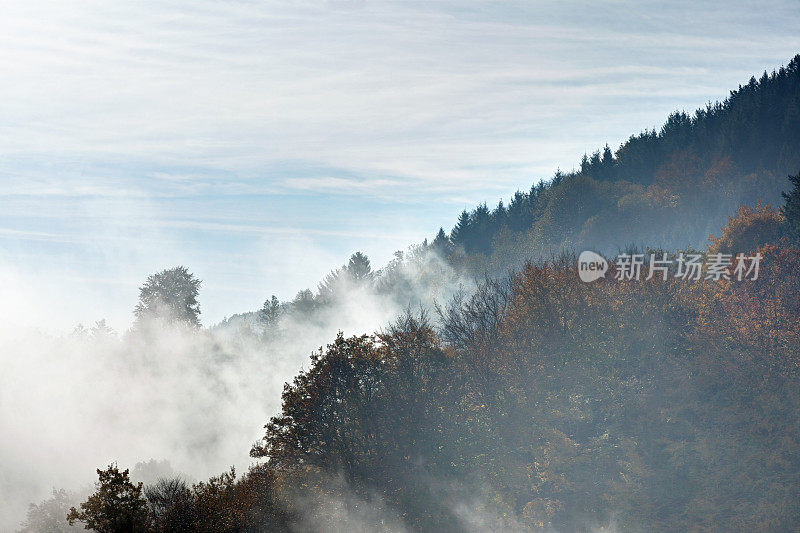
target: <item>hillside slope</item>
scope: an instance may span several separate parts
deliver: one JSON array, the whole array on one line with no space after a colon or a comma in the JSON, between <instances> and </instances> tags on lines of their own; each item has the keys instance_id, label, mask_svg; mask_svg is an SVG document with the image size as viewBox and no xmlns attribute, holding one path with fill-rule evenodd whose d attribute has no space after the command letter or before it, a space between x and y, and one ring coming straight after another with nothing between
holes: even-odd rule
<instances>
[{"instance_id":1,"label":"hillside slope","mask_svg":"<svg viewBox=\"0 0 800 533\"><path fill-rule=\"evenodd\" d=\"M450 258L451 262L478 274L487 271L497 275L531 257L543 257L560 248L590 248L611 254L631 244L656 246L671 249L703 246L711 233L718 230L740 205L753 205L759 201L774 204L780 201L780 193L789 187L786 176L800 170L800 54L785 66L737 88L725 101L711 104L691 115L678 111L669 116L659 131L647 131L632 136L613 153L609 147L584 156L579 169L570 173L557 172L551 180L536 184L527 192L516 192L506 206L502 201L493 210L483 203L470 212L464 211L449 235L441 230L431 244Z\"/></svg>"},{"instance_id":2,"label":"hillside slope","mask_svg":"<svg viewBox=\"0 0 800 533\"><path fill-rule=\"evenodd\" d=\"M800 527L800 251L800 174L785 178L800 165L797 134L800 55L789 66L733 92L729 99L692 115L673 114L661 130L633 137L617 151L587 157L580 171L561 174L491 211L484 204L465 214L449 235L443 232L376 273L360 253L325 279L315 293L303 290L291 304L268 301L258 316L244 317L265 330L258 336L245 327L234 336L266 351L276 340L296 344L322 316L343 321L340 305L380 297L378 308L390 308L413 293L420 302L434 294L456 293L432 318L424 311L408 312L378 334L346 337L341 333L283 388L280 413L270 418L250 453L258 462L238 479L233 471L191 486L179 478L137 488L115 464L99 472L98 493L128 494L133 511L124 516L139 531L563 531L797 531ZM757 276L686 279L673 265L656 276L608 277L586 284L576 275L574 254L555 252L564 247L614 248L629 243L667 247L700 246L699 257L708 261L714 251L748 252L750 264L762 258ZM500 272L533 257L508 277L489 278L466 294L456 289L463 273ZM83 523L119 512L96 497L70 516ZM30 510L28 524L36 524L55 505L64 516L66 503L55 492L52 500ZM782 209L734 207L760 199L781 204ZM264 357L251 370L268 376L275 361ZM702 247L709 233L722 229L721 237Z\"/></svg>"}]
</instances>

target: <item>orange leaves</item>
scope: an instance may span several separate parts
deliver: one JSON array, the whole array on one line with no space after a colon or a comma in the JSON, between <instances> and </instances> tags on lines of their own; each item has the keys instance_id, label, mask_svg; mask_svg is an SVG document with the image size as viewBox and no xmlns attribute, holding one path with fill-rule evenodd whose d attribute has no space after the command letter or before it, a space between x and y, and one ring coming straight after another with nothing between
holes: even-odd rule
<instances>
[{"instance_id":1,"label":"orange leaves","mask_svg":"<svg viewBox=\"0 0 800 533\"><path fill-rule=\"evenodd\" d=\"M800 262L800 251L794 248L776 245L767 245L759 249L763 257L759 279L717 284L712 291L697 307L697 328L698 340L731 350L745 351L750 359L756 358L769 367L775 365L787 371L796 366L797 348L800 338Z\"/></svg>"},{"instance_id":2,"label":"orange leaves","mask_svg":"<svg viewBox=\"0 0 800 533\"><path fill-rule=\"evenodd\" d=\"M752 252L757 248L767 243L773 243L779 240L783 232L783 217L768 204L764 205L758 203L755 208L741 206L734 217L730 217L727 224L722 230L721 237L715 238L712 234L709 239L710 243L709 248L709 253L723 253L734 254Z\"/></svg>"}]
</instances>

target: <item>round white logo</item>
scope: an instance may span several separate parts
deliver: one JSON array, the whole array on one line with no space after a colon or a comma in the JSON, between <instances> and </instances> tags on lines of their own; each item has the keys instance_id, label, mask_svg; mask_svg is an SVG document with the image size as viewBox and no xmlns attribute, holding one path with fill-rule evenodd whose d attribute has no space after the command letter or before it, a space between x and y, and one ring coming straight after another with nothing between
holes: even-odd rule
<instances>
[{"instance_id":1,"label":"round white logo","mask_svg":"<svg viewBox=\"0 0 800 533\"><path fill-rule=\"evenodd\" d=\"M578 271L580 279L584 282L591 282L603 277L608 269L608 263L604 257L592 251L584 251L579 255L578 262Z\"/></svg>"}]
</instances>

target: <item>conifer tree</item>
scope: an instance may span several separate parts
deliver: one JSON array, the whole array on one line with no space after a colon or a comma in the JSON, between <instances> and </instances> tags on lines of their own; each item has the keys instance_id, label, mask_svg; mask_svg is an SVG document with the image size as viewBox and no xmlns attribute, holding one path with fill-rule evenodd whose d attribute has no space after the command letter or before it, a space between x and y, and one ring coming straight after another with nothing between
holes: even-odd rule
<instances>
[{"instance_id":1,"label":"conifer tree","mask_svg":"<svg viewBox=\"0 0 800 533\"><path fill-rule=\"evenodd\" d=\"M782 195L785 201L784 205L781 211L786 220L787 234L790 240L796 243L800 242L800 171L798 174L793 176L789 176L789 180L794 185L793 189L787 193L783 191Z\"/></svg>"}]
</instances>

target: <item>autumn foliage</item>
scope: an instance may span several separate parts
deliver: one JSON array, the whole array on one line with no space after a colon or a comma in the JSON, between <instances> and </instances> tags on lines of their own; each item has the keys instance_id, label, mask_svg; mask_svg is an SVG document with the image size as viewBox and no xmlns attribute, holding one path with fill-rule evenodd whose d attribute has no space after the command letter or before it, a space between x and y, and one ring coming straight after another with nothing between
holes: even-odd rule
<instances>
[{"instance_id":1,"label":"autumn foliage","mask_svg":"<svg viewBox=\"0 0 800 533\"><path fill-rule=\"evenodd\" d=\"M715 253L722 253L731 254L749 252L753 251L765 244L778 242L783 236L785 231L783 217L769 205L762 205L758 203L755 207L741 206L735 215L730 217L719 238L711 236L710 252Z\"/></svg>"},{"instance_id":2,"label":"autumn foliage","mask_svg":"<svg viewBox=\"0 0 800 533\"><path fill-rule=\"evenodd\" d=\"M413 530L473 530L476 513L495 528L583 531L613 521L623 529L775 531L800 528L800 426L800 359L800 250L782 243L761 246L762 266L757 280L688 281L676 277L630 280L605 279L583 284L575 273L575 257L564 255L528 265L503 281L488 281L469 297L458 298L440 309L438 324L410 313L378 336L339 337L312 357L311 366L283 389L283 411L266 425L264 438L251 451L261 461L238 480L232 471L192 487L165 482L145 490L116 479L126 473L102 472L98 493L70 517L104 529L92 512L117 491L132 501L129 516L140 519L146 531L270 531L291 528L329 530L356 527L388 531L398 524ZM742 211L757 218L765 210ZM145 499L149 516L141 515Z\"/></svg>"}]
</instances>

